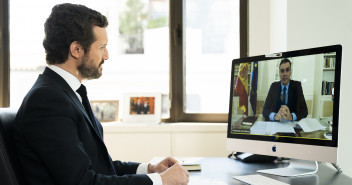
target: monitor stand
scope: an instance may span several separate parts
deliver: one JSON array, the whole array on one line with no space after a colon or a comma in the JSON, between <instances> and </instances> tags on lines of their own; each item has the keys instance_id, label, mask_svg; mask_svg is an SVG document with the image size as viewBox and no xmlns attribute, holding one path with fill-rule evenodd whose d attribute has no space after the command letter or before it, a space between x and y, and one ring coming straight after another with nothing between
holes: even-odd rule
<instances>
[{"instance_id":1,"label":"monitor stand","mask_svg":"<svg viewBox=\"0 0 352 185\"><path fill-rule=\"evenodd\" d=\"M317 172L318 170L318 164L316 161L312 161L295 159L290 159L290 163L288 167L284 168L280 168L263 170L259 170L256 172L261 173L282 176L297 176L313 174Z\"/></svg>"}]
</instances>

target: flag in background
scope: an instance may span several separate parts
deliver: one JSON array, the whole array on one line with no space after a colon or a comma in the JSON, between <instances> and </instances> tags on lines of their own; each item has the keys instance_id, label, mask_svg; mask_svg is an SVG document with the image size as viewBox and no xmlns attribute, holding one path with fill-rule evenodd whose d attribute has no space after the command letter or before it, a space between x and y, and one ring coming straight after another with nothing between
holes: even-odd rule
<instances>
[{"instance_id":1,"label":"flag in background","mask_svg":"<svg viewBox=\"0 0 352 185\"><path fill-rule=\"evenodd\" d=\"M256 115L257 98L257 91L258 75L258 62L254 62L253 65L251 76L251 82L250 99L250 103L253 111L253 115Z\"/></svg>"},{"instance_id":2,"label":"flag in background","mask_svg":"<svg viewBox=\"0 0 352 185\"><path fill-rule=\"evenodd\" d=\"M246 116L248 116L248 64L246 63L242 63L239 67L238 77L237 78L235 88L236 93L239 95L239 99L238 108L239 108L243 111Z\"/></svg>"}]
</instances>

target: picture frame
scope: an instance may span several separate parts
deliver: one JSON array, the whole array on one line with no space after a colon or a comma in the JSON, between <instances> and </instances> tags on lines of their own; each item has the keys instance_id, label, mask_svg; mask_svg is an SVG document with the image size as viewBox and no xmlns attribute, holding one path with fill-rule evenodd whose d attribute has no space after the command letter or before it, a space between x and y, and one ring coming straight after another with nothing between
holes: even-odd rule
<instances>
[{"instance_id":1,"label":"picture frame","mask_svg":"<svg viewBox=\"0 0 352 185\"><path fill-rule=\"evenodd\" d=\"M124 107L123 111L124 113L123 122L126 123L140 123L157 124L161 122L161 93L126 93L124 96Z\"/></svg>"},{"instance_id":2,"label":"picture frame","mask_svg":"<svg viewBox=\"0 0 352 185\"><path fill-rule=\"evenodd\" d=\"M91 107L93 112L97 119L101 122L111 122L116 121L118 120L119 102L118 100L96 100L94 101L90 101Z\"/></svg>"}]
</instances>

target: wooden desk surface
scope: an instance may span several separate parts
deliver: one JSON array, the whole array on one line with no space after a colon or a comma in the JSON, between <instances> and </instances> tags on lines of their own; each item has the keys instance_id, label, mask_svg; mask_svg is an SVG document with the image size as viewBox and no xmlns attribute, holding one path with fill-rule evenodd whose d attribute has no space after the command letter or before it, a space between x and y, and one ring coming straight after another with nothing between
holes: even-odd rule
<instances>
[{"instance_id":1,"label":"wooden desk surface","mask_svg":"<svg viewBox=\"0 0 352 185\"><path fill-rule=\"evenodd\" d=\"M279 164L273 163L244 163L240 161L234 159L224 158L204 158L198 162L200 162L202 166L202 171L198 172L190 172L191 177L199 177L207 179L218 179L223 181L229 185L242 185L246 184L232 178L233 176L240 175L244 175L257 174L257 170L263 169L267 169L280 167L284 167L288 165L288 163L283 163ZM324 164L319 164L319 169L317 173L313 175L302 176L298 177L284 177L262 174L265 176L287 183L293 185L352 185L352 178L348 177L343 173L338 173L336 170L329 167Z\"/></svg>"}]
</instances>

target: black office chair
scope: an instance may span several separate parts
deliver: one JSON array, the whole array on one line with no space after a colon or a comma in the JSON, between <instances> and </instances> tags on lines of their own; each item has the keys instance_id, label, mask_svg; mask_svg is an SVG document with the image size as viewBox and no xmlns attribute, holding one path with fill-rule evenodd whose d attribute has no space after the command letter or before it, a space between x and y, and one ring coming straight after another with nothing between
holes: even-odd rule
<instances>
[{"instance_id":1,"label":"black office chair","mask_svg":"<svg viewBox=\"0 0 352 185\"><path fill-rule=\"evenodd\" d=\"M14 132L14 125L16 113L17 111L13 109L7 108L0 108L0 185L24 185L22 176L14 144L13 134Z\"/></svg>"}]
</instances>

